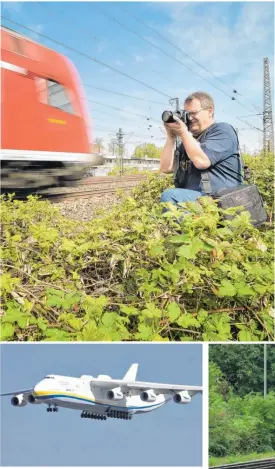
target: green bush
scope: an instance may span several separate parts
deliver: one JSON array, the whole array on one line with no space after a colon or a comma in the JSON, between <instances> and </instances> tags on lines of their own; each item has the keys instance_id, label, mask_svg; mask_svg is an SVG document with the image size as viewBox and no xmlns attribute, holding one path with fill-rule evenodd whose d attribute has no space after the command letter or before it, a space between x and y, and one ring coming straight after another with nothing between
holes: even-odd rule
<instances>
[{"instance_id":1,"label":"green bush","mask_svg":"<svg viewBox=\"0 0 275 469\"><path fill-rule=\"evenodd\" d=\"M69 340L90 341L111 340L115 341L144 340L152 341L189 340L273 340L273 235L272 224L268 223L259 230L252 226L246 212L236 215L232 221L223 221L223 215L236 213L235 209L221 210L211 198L203 197L198 203L190 202L163 214L159 201L160 192L172 185L172 178L152 173L147 181L138 186L130 197L121 195L121 202L106 214L103 210L93 221L80 223L64 218L60 213L58 207L30 196L26 202L2 196L2 340ZM262 167L251 159L252 171L260 186ZM270 157L265 162L269 174L274 172ZM273 209L269 192L266 199L267 209Z\"/></svg>"},{"instance_id":2,"label":"green bush","mask_svg":"<svg viewBox=\"0 0 275 469\"><path fill-rule=\"evenodd\" d=\"M236 396L233 390L228 384L225 377L221 372L217 365L210 362L210 366L209 381L210 385L209 394L209 455L212 457L221 457L239 454L248 454L253 452L260 453L273 451L275 455L275 429L274 425L275 413L275 392L271 392L264 398L262 393L251 393L247 394L243 397Z\"/></svg>"}]
</instances>

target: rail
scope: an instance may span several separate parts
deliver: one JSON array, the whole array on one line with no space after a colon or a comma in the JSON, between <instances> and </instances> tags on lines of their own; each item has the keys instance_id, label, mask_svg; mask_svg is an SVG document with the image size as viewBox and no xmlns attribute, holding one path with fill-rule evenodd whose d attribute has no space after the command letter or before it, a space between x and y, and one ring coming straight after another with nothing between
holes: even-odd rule
<instances>
[{"instance_id":1,"label":"rail","mask_svg":"<svg viewBox=\"0 0 275 469\"><path fill-rule=\"evenodd\" d=\"M254 461L247 462L243 463L239 463L229 464L217 466L211 466L211 468L209 469L275 469L275 458L268 458L270 459L265 459Z\"/></svg>"}]
</instances>

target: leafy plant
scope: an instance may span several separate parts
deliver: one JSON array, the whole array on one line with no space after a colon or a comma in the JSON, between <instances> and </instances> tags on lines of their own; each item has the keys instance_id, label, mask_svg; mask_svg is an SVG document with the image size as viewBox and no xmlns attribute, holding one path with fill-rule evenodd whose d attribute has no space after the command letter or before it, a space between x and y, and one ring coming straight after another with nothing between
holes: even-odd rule
<instances>
[{"instance_id":1,"label":"leafy plant","mask_svg":"<svg viewBox=\"0 0 275 469\"><path fill-rule=\"evenodd\" d=\"M253 227L246 212L236 215L236 209L221 210L210 197L202 197L198 202L189 202L164 213L159 202L161 192L172 185L172 178L158 174L150 174L145 182L136 187L131 196L121 195L121 201L106 213L102 209L91 222L76 222L61 215L58 207L32 196L26 201L15 200L12 196L2 196L2 340L110 340L114 341L149 340L165 341L226 340L272 340L274 335L273 282L273 234L272 219L259 229ZM261 180L262 166L251 157L252 174L259 186L265 182ZM266 171L273 174L273 163L269 157L265 162ZM268 192L265 205L271 214L273 200ZM234 215L233 221L227 221L222 217L229 213Z\"/></svg>"}]
</instances>

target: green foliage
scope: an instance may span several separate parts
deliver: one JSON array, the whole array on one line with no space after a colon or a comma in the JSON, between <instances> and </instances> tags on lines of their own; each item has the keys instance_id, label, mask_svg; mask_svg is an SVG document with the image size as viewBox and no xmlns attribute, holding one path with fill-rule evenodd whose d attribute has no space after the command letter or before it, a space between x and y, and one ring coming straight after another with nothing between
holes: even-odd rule
<instances>
[{"instance_id":1,"label":"green foliage","mask_svg":"<svg viewBox=\"0 0 275 469\"><path fill-rule=\"evenodd\" d=\"M146 157L151 158L155 158L160 159L160 158L163 148L160 148L155 145L151 143L146 143L137 146L134 151L134 157L137 158L144 158Z\"/></svg>"},{"instance_id":2,"label":"green foliage","mask_svg":"<svg viewBox=\"0 0 275 469\"><path fill-rule=\"evenodd\" d=\"M253 357L257 357L258 349L264 345L244 345L237 344L220 346L210 345L210 360L215 359L215 363L210 361L209 368L209 454L213 457L227 457L233 455L248 454L254 452L259 453L272 452L275 457L275 429L274 425L275 413L275 386L269 386L267 397L263 397L263 369L254 366ZM238 386L232 386L230 382L236 372L238 376ZM254 393L255 383L262 381L260 392ZM272 355L275 346L270 344L267 352ZM222 363L226 373L223 373L217 362ZM248 380L251 387L244 393ZM245 349L249 358L245 360ZM243 356L238 360L239 352Z\"/></svg>"},{"instance_id":3,"label":"green foliage","mask_svg":"<svg viewBox=\"0 0 275 469\"><path fill-rule=\"evenodd\" d=\"M234 393L241 397L250 392L261 392L263 388L264 349L264 346L260 344L247 345L237 344L224 346L220 345L211 345L209 352L209 357L210 361L216 364L225 376ZM275 391L275 345L269 343L266 348L267 352L267 389Z\"/></svg>"},{"instance_id":4,"label":"green foliage","mask_svg":"<svg viewBox=\"0 0 275 469\"><path fill-rule=\"evenodd\" d=\"M2 336L7 340L63 340L112 341L149 340L164 341L209 340L213 341L234 340L270 340L274 337L273 280L273 232L271 222L258 230L251 225L248 214L244 212L227 221L223 219L225 213L235 213L235 209L221 210L211 198L203 197L198 202L189 202L178 208L173 206L169 212L163 213L159 201L161 192L172 185L172 177L151 173L147 180L134 189L131 196L121 196L121 202L106 213L102 210L92 221L82 223L66 219L60 213L58 207L32 196L25 202L2 196L2 327Z\"/></svg>"}]
</instances>

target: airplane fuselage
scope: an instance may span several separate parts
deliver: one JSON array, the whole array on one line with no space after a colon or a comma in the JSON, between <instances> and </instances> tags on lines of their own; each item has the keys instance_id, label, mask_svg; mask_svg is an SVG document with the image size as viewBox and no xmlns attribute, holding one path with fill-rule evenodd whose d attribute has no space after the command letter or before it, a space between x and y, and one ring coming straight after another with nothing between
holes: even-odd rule
<instances>
[{"instance_id":1,"label":"airplane fuselage","mask_svg":"<svg viewBox=\"0 0 275 469\"><path fill-rule=\"evenodd\" d=\"M149 412L158 408L172 399L171 395L162 394L158 394L153 402L143 402L140 396L140 393L132 392L123 393L122 397L116 396L112 399L108 399L106 389L102 389L97 386L92 386L87 378L82 378L60 377L55 376L54 379L46 378L39 382L34 388L33 394L35 401L49 405L91 412L98 414L105 414L111 410L135 414Z\"/></svg>"}]
</instances>

